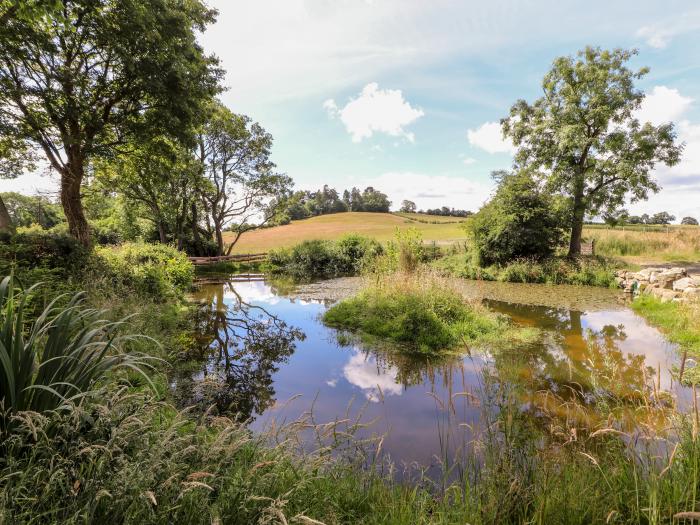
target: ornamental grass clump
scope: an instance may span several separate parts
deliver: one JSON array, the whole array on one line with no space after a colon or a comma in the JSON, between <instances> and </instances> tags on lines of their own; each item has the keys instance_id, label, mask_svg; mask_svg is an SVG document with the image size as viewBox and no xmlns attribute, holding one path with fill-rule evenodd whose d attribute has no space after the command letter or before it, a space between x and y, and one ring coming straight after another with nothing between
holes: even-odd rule
<instances>
[{"instance_id":1,"label":"ornamental grass clump","mask_svg":"<svg viewBox=\"0 0 700 525\"><path fill-rule=\"evenodd\" d=\"M147 377L145 372L154 358L140 355L123 353L121 344L140 336L118 334L123 321L109 321L102 318L103 312L83 305L84 297L82 293L76 294L65 303L60 295L46 306L36 319L30 323L26 323L26 311L39 284L25 290L16 290L12 276L7 276L0 283L0 402L5 417L0 418L0 431L7 429L10 413L19 411L46 412L67 407L81 399L112 371L118 368L125 368Z\"/></svg>"},{"instance_id":2,"label":"ornamental grass clump","mask_svg":"<svg viewBox=\"0 0 700 525\"><path fill-rule=\"evenodd\" d=\"M498 338L515 336L517 331L506 318L495 313L478 303L467 301L447 280L425 271L413 273L398 273L373 277L359 294L335 305L325 313L323 320L329 326L357 332L361 335L379 338L396 343L405 351L426 354L448 352Z\"/></svg>"}]
</instances>

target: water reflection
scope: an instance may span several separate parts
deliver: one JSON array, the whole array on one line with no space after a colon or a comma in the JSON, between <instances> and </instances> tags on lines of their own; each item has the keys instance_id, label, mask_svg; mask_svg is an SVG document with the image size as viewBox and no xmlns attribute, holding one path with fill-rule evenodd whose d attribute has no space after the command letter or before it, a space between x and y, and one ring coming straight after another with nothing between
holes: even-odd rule
<instances>
[{"instance_id":1,"label":"water reflection","mask_svg":"<svg viewBox=\"0 0 700 525\"><path fill-rule=\"evenodd\" d=\"M328 301L296 298L285 288L276 289L263 282L228 282L205 285L199 294L202 347L206 352L206 364L175 380L176 386L189 385L187 401L215 403L220 410L256 418L251 427L262 428L274 421L291 420L311 411L315 421L333 421L347 417L378 421L371 427L360 430L360 437L384 435L382 451L398 463L420 463L430 469L471 452L476 435L493 424L493 415L502 411L506 398L514 400L533 425L544 430L555 422L566 429L579 426L594 428L610 417L620 420L620 427L635 425L642 408L650 402L661 410L671 402L671 393L687 401L687 391L674 385L671 370L676 358L674 348L630 310L618 307L608 310L580 311L550 306L522 305L491 301L489 306L512 317L516 323L543 329L543 338L534 345L500 348L472 357L454 357L447 359L417 359L382 348L366 347L347 335L325 327L319 320Z\"/></svg>"},{"instance_id":2,"label":"water reflection","mask_svg":"<svg viewBox=\"0 0 700 525\"><path fill-rule=\"evenodd\" d=\"M194 374L181 374L176 384L178 396L184 404L196 404L203 408L213 405L221 412L235 414L245 420L263 412L276 400L273 376L294 352L296 342L305 338L303 332L289 325L263 305L274 306L279 298L262 282L251 281L245 300L236 289L237 283L229 282L201 284L197 297L196 323L198 334L198 349L202 364Z\"/></svg>"}]
</instances>

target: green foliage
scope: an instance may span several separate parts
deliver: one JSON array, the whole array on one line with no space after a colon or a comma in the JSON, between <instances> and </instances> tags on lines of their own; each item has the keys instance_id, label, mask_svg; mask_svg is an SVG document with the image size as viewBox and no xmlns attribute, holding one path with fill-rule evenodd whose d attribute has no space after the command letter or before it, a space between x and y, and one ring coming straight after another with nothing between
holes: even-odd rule
<instances>
[{"instance_id":1,"label":"green foliage","mask_svg":"<svg viewBox=\"0 0 700 525\"><path fill-rule=\"evenodd\" d=\"M113 292L129 293L133 292L162 301L178 296L191 287L194 276L194 268L184 253L166 245L138 243L125 243L115 247L99 247L95 249L96 260L93 272L107 281L103 286L113 286Z\"/></svg>"},{"instance_id":2,"label":"green foliage","mask_svg":"<svg viewBox=\"0 0 700 525\"><path fill-rule=\"evenodd\" d=\"M491 265L483 267L474 263L474 257L468 253L449 255L437 260L432 264L435 268L449 275L470 279L507 282L586 285L612 288L616 288L615 271L620 268L620 264L614 261L600 257L582 257L575 259L559 257L553 257L541 260L522 258L514 260L502 265Z\"/></svg>"},{"instance_id":3,"label":"green foliage","mask_svg":"<svg viewBox=\"0 0 700 525\"><path fill-rule=\"evenodd\" d=\"M671 166L679 161L682 147L676 143L676 134L672 123L655 126L650 123L640 123L634 116L644 97L643 92L635 88L635 81L647 74L648 68L631 71L626 65L637 52L618 49L611 51L588 47L578 53L578 57L558 57L541 83L545 95L531 104L521 99L511 108L509 117L502 121L504 134L513 141L517 149L515 159L517 166L546 171L547 191L563 194L569 201L571 234L570 255L579 255L583 221L586 214L595 215L602 209L619 209L629 195L635 200L646 198L649 191L658 191L658 185L652 177L654 165L661 163Z\"/></svg>"},{"instance_id":4,"label":"green foliage","mask_svg":"<svg viewBox=\"0 0 700 525\"><path fill-rule=\"evenodd\" d=\"M395 274L390 276L384 276L364 289L357 295L333 306L324 314L323 321L329 326L351 330L399 344L399 349L425 354L448 351L458 347L504 336L512 330L507 321L480 305L467 303L461 295L450 287L448 283L427 274Z\"/></svg>"},{"instance_id":5,"label":"green foliage","mask_svg":"<svg viewBox=\"0 0 700 525\"><path fill-rule=\"evenodd\" d=\"M13 277L9 276L0 281L0 400L0 404L5 411L0 421L0 430L7 430L13 412L29 410L40 413L67 407L89 393L107 373L117 368L128 368L144 374L143 368L148 365L148 357L125 354L119 350L125 336L117 334L122 322L108 322L101 317L105 313L84 306L84 294L75 294L65 306L57 306L60 296L55 298L29 326L25 327L27 308L34 289L16 291Z\"/></svg>"},{"instance_id":6,"label":"green foliage","mask_svg":"<svg viewBox=\"0 0 700 525\"><path fill-rule=\"evenodd\" d=\"M676 302L664 302L653 296L644 294L633 301L632 306L635 312L641 315L654 325L659 327L671 341L679 345L682 350L688 351L696 358L700 358L700 304L683 304Z\"/></svg>"},{"instance_id":7,"label":"green foliage","mask_svg":"<svg viewBox=\"0 0 700 525\"><path fill-rule=\"evenodd\" d=\"M564 232L561 226L563 217L557 206L557 202L543 190L533 176L527 170L511 174L502 172L495 174L499 181L498 189L492 199L466 224L472 235L474 254L479 265L503 264L518 258L530 258L539 259L551 256L562 242Z\"/></svg>"},{"instance_id":8,"label":"green foliage","mask_svg":"<svg viewBox=\"0 0 700 525\"><path fill-rule=\"evenodd\" d=\"M209 101L218 88L217 60L206 55L197 41L197 33L214 20L215 12L196 0L184 2L168 0L121 1L109 0L60 1L58 9L27 17L9 16L0 26L0 107L2 114L3 143L10 141L19 147L32 147L45 153L47 161L62 178L62 202L71 233L84 244L89 244L89 230L81 203L81 184L90 161L113 154L115 147L127 140L163 134L181 140L191 140Z\"/></svg>"},{"instance_id":9,"label":"green foliage","mask_svg":"<svg viewBox=\"0 0 700 525\"><path fill-rule=\"evenodd\" d=\"M329 241L313 240L305 241L292 247L273 251L269 255L269 260L273 267L273 271L286 274L296 279L303 280L334 277L357 274L373 260L383 253L382 247L376 240L353 234L349 234L334 242Z\"/></svg>"},{"instance_id":10,"label":"green foliage","mask_svg":"<svg viewBox=\"0 0 700 525\"><path fill-rule=\"evenodd\" d=\"M58 224L64 220L63 213L59 205L52 202L47 198L42 196L29 196L14 192L0 193L0 197L3 201L7 209L9 215L15 227L26 227L36 224L40 225L43 229L48 229Z\"/></svg>"},{"instance_id":11,"label":"green foliage","mask_svg":"<svg viewBox=\"0 0 700 525\"><path fill-rule=\"evenodd\" d=\"M698 224L698 220L693 217L689 216L685 216L681 221L681 225L693 225L697 226Z\"/></svg>"}]
</instances>

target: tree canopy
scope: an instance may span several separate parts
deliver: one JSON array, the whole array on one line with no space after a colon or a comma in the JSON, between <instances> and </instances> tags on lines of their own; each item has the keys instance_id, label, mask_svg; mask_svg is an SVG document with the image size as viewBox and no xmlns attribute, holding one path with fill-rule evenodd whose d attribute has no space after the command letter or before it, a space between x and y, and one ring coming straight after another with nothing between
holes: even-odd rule
<instances>
[{"instance_id":1,"label":"tree canopy","mask_svg":"<svg viewBox=\"0 0 700 525\"><path fill-rule=\"evenodd\" d=\"M531 103L521 99L512 106L509 117L502 120L503 133L516 145L515 166L540 170L549 191L563 194L568 200L570 232L569 255L579 255L584 216L620 208L628 197L633 201L646 198L650 191L655 192L660 188L650 173L658 162L672 166L679 161L682 149L676 142L676 134L672 122L656 126L639 122L635 115L645 95L635 87L635 82L648 72L647 67L633 71L626 65L637 52L617 49L611 51L588 47L573 57L558 57L542 82L543 96Z\"/></svg>"},{"instance_id":2,"label":"tree canopy","mask_svg":"<svg viewBox=\"0 0 700 525\"><path fill-rule=\"evenodd\" d=\"M5 5L0 28L0 127L4 138L42 151L48 163L60 176L60 195L70 232L84 244L89 244L89 230L82 206L80 190L88 164L93 159L112 155L135 136L167 135L191 141L193 127L200 119L205 105L218 88L219 72L216 59L206 55L196 41L196 33L214 20L215 12L197 0L58 0L50 12L33 11L27 16L11 16L14 4Z\"/></svg>"}]
</instances>

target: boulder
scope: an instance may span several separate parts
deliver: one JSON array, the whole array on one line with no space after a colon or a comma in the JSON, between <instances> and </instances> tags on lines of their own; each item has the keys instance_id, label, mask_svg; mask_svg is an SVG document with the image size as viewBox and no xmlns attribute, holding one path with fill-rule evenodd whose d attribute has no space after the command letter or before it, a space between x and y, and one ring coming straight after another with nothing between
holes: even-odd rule
<instances>
[{"instance_id":1,"label":"boulder","mask_svg":"<svg viewBox=\"0 0 700 525\"><path fill-rule=\"evenodd\" d=\"M694 281L690 278L684 277L675 281L674 281L672 285L672 289L676 291L682 291L690 287L694 287Z\"/></svg>"},{"instance_id":2,"label":"boulder","mask_svg":"<svg viewBox=\"0 0 700 525\"><path fill-rule=\"evenodd\" d=\"M681 296L681 292L672 291L674 290L662 289L662 294L660 298L662 302L669 302L676 299Z\"/></svg>"},{"instance_id":3,"label":"boulder","mask_svg":"<svg viewBox=\"0 0 700 525\"><path fill-rule=\"evenodd\" d=\"M692 287L688 287L683 290L683 295L687 297L700 298L700 288Z\"/></svg>"}]
</instances>

